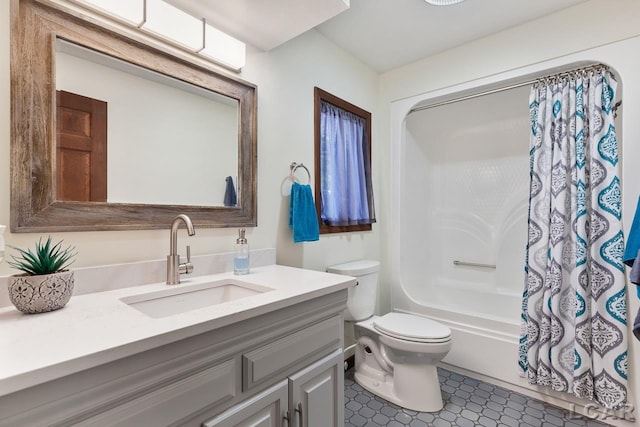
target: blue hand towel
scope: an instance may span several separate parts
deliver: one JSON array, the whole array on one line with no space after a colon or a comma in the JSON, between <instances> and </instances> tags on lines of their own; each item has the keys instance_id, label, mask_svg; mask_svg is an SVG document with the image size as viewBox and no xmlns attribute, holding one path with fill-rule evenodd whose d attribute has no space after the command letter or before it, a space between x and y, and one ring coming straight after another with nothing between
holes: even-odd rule
<instances>
[{"instance_id":1,"label":"blue hand towel","mask_svg":"<svg viewBox=\"0 0 640 427\"><path fill-rule=\"evenodd\" d=\"M224 206L237 206L237 197L232 177L228 176L225 180L226 180L225 192L224 197Z\"/></svg>"},{"instance_id":2,"label":"blue hand towel","mask_svg":"<svg viewBox=\"0 0 640 427\"><path fill-rule=\"evenodd\" d=\"M633 264L633 266L630 272L630 282L636 285L636 293L638 298L640 299L640 249L636 258Z\"/></svg>"},{"instance_id":3,"label":"blue hand towel","mask_svg":"<svg viewBox=\"0 0 640 427\"><path fill-rule=\"evenodd\" d=\"M640 249L640 198L639 198L631 228L626 240L626 245L623 257L623 262L628 266L632 267Z\"/></svg>"},{"instance_id":4,"label":"blue hand towel","mask_svg":"<svg viewBox=\"0 0 640 427\"><path fill-rule=\"evenodd\" d=\"M639 198L631 228L626 240L626 245L623 257L623 261L627 266L634 267L631 271L631 282L637 284L640 273L640 265L637 264L640 262L640 198ZM640 297L640 286L636 286L636 292L639 299Z\"/></svg>"},{"instance_id":5,"label":"blue hand towel","mask_svg":"<svg viewBox=\"0 0 640 427\"><path fill-rule=\"evenodd\" d=\"M289 226L293 231L293 237L294 243L309 241L315 241L319 240L319 228L314 199L310 185L304 185L294 182L291 187L290 202L290 209Z\"/></svg>"},{"instance_id":6,"label":"blue hand towel","mask_svg":"<svg viewBox=\"0 0 640 427\"><path fill-rule=\"evenodd\" d=\"M630 273L630 279L631 283L638 285L640 285L640 250L639 250Z\"/></svg>"}]
</instances>

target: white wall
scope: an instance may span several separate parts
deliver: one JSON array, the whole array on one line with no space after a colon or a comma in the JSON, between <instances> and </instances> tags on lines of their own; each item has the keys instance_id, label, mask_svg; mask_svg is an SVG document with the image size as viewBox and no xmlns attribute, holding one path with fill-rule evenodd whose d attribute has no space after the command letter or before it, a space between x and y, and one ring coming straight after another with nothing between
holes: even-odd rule
<instances>
[{"instance_id":1,"label":"white wall","mask_svg":"<svg viewBox=\"0 0 640 427\"><path fill-rule=\"evenodd\" d=\"M258 85L258 227L247 231L247 237L252 248L276 247L278 263L321 270L329 264L365 257L378 258L379 225L374 225L373 232L344 235L322 236L320 242L293 244L288 224L289 164L294 161L306 163L313 174L313 89L316 85L376 114L377 74L342 51L314 30L268 53L249 52L247 65L240 77ZM90 266L151 259L164 259L168 252L170 223L166 230L140 231L51 233L54 238L63 238L65 242L76 246L79 252L76 266ZM10 83L9 70L9 1L1 1L0 6L0 224L9 224L9 147L10 143L9 100ZM184 253L184 245L190 244L194 255L198 254L227 252L232 250L237 234L236 229L197 229L195 237L187 238L185 231L180 231L180 250ZM8 245L31 247L41 234L7 233L4 237ZM5 263L0 264L0 276L14 273ZM379 176L374 176L374 185L378 184Z\"/></svg>"},{"instance_id":2,"label":"white wall","mask_svg":"<svg viewBox=\"0 0 640 427\"><path fill-rule=\"evenodd\" d=\"M329 265L361 258L379 259L379 224L374 224L372 232L324 235L316 243L293 244L288 226L289 180L289 166L291 162L305 163L313 177L314 171L313 107L314 85L371 112L376 118L377 84L377 74L328 41L316 31L312 30L267 53L254 52L249 54L247 66L243 69L243 78L258 84L258 153L259 189L258 228L267 227L277 245L277 263L322 270ZM379 161L374 149L373 160L374 188L376 207L383 203L377 190L380 186ZM374 125L372 141L374 147L378 144L377 132ZM306 178L305 173L298 170L296 175L303 183Z\"/></svg>"},{"instance_id":3,"label":"white wall","mask_svg":"<svg viewBox=\"0 0 640 427\"><path fill-rule=\"evenodd\" d=\"M640 58L637 54L640 50L640 2L633 0L593 0L515 28L487 37L392 71L382 74L380 78L379 117L390 117L390 105L394 101L411 98L423 94L422 98L445 92L508 79L579 61L600 61L611 65L622 78L622 130L618 135L622 149L623 219L625 232L629 231L640 190L640 170L635 163L640 157L640 124L637 119L640 115ZM638 410L640 406L640 343L629 333L629 386L638 421L633 425L640 425ZM393 278L388 271L392 255L390 224L385 222L381 235L381 248L385 248L382 258L384 267L382 303L384 308L390 309ZM379 158L392 158L398 132L391 133L390 120L382 120L379 124L382 137L378 144ZM380 189L388 207L391 203L392 191L391 179L384 179ZM631 284L629 302L629 316L633 319L640 305ZM390 161L381 164L382 176L389 178L396 173ZM495 377L503 377L505 366L494 366ZM389 217L391 209L387 208L384 216ZM517 354L513 354L513 363L515 367ZM619 425L632 425L621 421ZM523 380L520 385L528 387Z\"/></svg>"}]
</instances>

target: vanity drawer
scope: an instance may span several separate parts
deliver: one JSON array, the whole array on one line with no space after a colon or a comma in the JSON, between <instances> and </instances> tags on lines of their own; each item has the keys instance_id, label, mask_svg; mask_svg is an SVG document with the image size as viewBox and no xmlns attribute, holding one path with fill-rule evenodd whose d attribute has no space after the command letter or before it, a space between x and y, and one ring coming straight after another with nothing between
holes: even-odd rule
<instances>
[{"instance_id":1,"label":"vanity drawer","mask_svg":"<svg viewBox=\"0 0 640 427\"><path fill-rule=\"evenodd\" d=\"M242 369L243 391L249 390L255 386L273 378L280 378L288 373L292 372L302 364L307 364L329 353L341 345L342 325L341 316L335 316L293 333L249 352L244 353L242 357Z\"/></svg>"},{"instance_id":2,"label":"vanity drawer","mask_svg":"<svg viewBox=\"0 0 640 427\"><path fill-rule=\"evenodd\" d=\"M207 407L213 406L232 399L235 395L235 365L233 360L229 360L163 386L99 414L76 425L79 426L133 426L154 425L158 426L173 424Z\"/></svg>"},{"instance_id":3,"label":"vanity drawer","mask_svg":"<svg viewBox=\"0 0 640 427\"><path fill-rule=\"evenodd\" d=\"M152 355L145 353L45 383L34 390L29 389L0 398L0 427L19 426L73 426L80 427L169 425L193 414L232 400L240 393L239 357L221 358L204 350L154 364ZM138 367L146 363L152 366L135 370L130 369L131 365ZM165 349L155 349L154 354L162 353Z\"/></svg>"}]
</instances>

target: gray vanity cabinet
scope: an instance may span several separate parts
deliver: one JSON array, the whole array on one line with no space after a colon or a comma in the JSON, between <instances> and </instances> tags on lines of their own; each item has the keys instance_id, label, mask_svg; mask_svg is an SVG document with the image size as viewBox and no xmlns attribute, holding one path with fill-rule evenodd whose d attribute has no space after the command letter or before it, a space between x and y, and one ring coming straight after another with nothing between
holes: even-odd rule
<instances>
[{"instance_id":1,"label":"gray vanity cabinet","mask_svg":"<svg viewBox=\"0 0 640 427\"><path fill-rule=\"evenodd\" d=\"M347 289L339 291L263 313L218 327L199 331L188 338L174 339L169 336L159 337L165 344L153 349L133 354L0 397L0 427L27 426L98 426L211 427L230 426L341 427L343 418L343 311L346 306Z\"/></svg>"}]
</instances>

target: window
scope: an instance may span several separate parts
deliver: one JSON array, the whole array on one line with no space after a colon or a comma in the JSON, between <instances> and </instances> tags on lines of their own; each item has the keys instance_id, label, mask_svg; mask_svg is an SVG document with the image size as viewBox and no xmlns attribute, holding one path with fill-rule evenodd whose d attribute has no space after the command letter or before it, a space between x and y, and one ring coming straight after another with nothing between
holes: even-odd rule
<instances>
[{"instance_id":1,"label":"window","mask_svg":"<svg viewBox=\"0 0 640 427\"><path fill-rule=\"evenodd\" d=\"M376 222L374 209L371 173L371 113L316 87L314 95L315 109L315 185L316 207L320 223L320 234L371 230L372 224Z\"/></svg>"}]
</instances>

